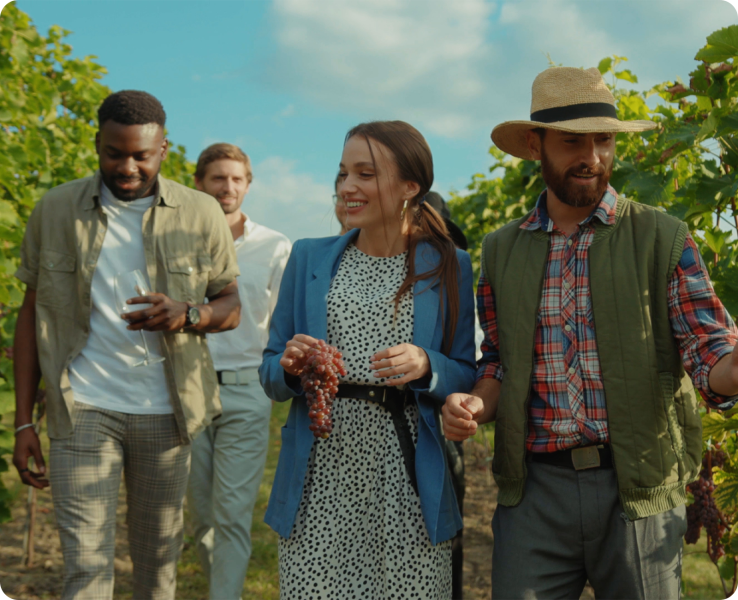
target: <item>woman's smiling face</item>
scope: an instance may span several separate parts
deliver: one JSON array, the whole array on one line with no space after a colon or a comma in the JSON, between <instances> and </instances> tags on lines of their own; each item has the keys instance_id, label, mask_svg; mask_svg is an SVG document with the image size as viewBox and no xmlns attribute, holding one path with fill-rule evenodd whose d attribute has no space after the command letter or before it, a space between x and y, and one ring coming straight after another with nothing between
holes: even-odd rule
<instances>
[{"instance_id":1,"label":"woman's smiling face","mask_svg":"<svg viewBox=\"0 0 738 600\"><path fill-rule=\"evenodd\" d=\"M339 175L341 180L336 193L342 198L346 211L346 225L349 229L356 228L372 230L382 228L385 222L399 221L403 203L407 197L408 201L413 195L410 188L418 185L400 181L394 156L387 147L371 138L356 135L350 138L344 146Z\"/></svg>"}]
</instances>

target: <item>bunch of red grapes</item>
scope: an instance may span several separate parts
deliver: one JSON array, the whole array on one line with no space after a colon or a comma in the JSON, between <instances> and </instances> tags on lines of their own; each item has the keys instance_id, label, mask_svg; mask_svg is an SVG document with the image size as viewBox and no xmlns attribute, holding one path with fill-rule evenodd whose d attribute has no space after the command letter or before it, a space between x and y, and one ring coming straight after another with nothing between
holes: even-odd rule
<instances>
[{"instance_id":1,"label":"bunch of red grapes","mask_svg":"<svg viewBox=\"0 0 738 600\"><path fill-rule=\"evenodd\" d=\"M305 364L301 372L301 384L305 393L311 421L310 429L316 438L328 438L333 429L332 414L333 402L338 391L338 375L345 376L346 372L342 358L342 354L335 347L328 345L324 340L319 340L308 352Z\"/></svg>"},{"instance_id":2,"label":"bunch of red grapes","mask_svg":"<svg viewBox=\"0 0 738 600\"><path fill-rule=\"evenodd\" d=\"M694 496L694 503L687 507L688 528L685 537L686 544L694 544L698 541L702 527L704 526L708 536L708 554L714 563L725 554L724 547L721 541L726 529L727 521L724 515L718 508L712 496L715 486L712 477L712 466L722 467L726 458L724 451L717 450L705 452L699 479L686 487Z\"/></svg>"}]
</instances>

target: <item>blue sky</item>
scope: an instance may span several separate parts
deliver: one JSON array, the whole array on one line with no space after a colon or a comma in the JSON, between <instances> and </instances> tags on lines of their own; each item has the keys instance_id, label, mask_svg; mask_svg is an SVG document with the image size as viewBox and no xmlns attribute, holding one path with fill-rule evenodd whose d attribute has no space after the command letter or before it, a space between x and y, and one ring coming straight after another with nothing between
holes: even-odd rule
<instances>
[{"instance_id":1,"label":"blue sky","mask_svg":"<svg viewBox=\"0 0 738 600\"><path fill-rule=\"evenodd\" d=\"M186 146L190 160L210 143L224 141L237 144L253 158L255 180L243 208L254 220L287 234L293 240L337 233L330 196L346 130L359 122L374 119L403 119L413 124L426 136L434 155L437 191L462 190L474 173L487 173L490 130L500 121L528 117L531 81L552 61L569 66L596 66L601 58L614 54L629 58L628 66L639 78L638 89L686 75L695 67L694 55L711 31L738 22L737 10L723 0L519 0L511 3L482 0L367 0L361 3L342 0L17 0L18 7L29 14L42 34L55 23L73 32L68 39L76 56L96 55L109 72L103 82L112 89L143 89L157 96L166 108L170 140Z\"/></svg>"}]
</instances>

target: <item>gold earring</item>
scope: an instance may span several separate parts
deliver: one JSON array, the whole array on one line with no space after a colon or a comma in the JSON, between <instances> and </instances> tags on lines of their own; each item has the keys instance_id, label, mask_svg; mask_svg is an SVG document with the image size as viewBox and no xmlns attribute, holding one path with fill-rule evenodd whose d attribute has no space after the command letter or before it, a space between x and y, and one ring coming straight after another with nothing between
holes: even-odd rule
<instances>
[{"instance_id":1,"label":"gold earring","mask_svg":"<svg viewBox=\"0 0 738 600\"><path fill-rule=\"evenodd\" d=\"M405 216L408 204L408 200L406 199L405 199L401 213L400 218L400 222L404 221Z\"/></svg>"}]
</instances>

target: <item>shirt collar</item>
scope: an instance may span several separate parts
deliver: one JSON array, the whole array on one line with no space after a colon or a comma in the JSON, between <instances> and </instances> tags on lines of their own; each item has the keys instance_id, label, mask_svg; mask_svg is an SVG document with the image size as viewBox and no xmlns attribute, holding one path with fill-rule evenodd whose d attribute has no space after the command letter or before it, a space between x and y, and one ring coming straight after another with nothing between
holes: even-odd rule
<instances>
[{"instance_id":1,"label":"shirt collar","mask_svg":"<svg viewBox=\"0 0 738 600\"><path fill-rule=\"evenodd\" d=\"M580 223L580 225L585 225L591 222L595 218L599 219L604 225L609 226L614 225L616 221L617 193L609 184L600 202L587 218ZM534 209L529 216L520 226L521 229L532 230L540 229L546 232L553 232L554 224L548 215L546 202L547 196L547 188L539 196Z\"/></svg>"},{"instance_id":2,"label":"shirt collar","mask_svg":"<svg viewBox=\"0 0 738 600\"><path fill-rule=\"evenodd\" d=\"M256 222L255 224L245 213L243 213L244 219L245 217L244 224L244 234L245 236L251 234L256 226Z\"/></svg>"},{"instance_id":3,"label":"shirt collar","mask_svg":"<svg viewBox=\"0 0 738 600\"><path fill-rule=\"evenodd\" d=\"M170 188L167 184L167 180L160 175L158 175L154 202L153 206L161 205L175 208L180 205L175 199ZM88 194L83 201L83 209L90 210L97 208L100 204L100 199L102 180L99 168L95 173L91 181L91 186L88 190Z\"/></svg>"},{"instance_id":4,"label":"shirt collar","mask_svg":"<svg viewBox=\"0 0 738 600\"><path fill-rule=\"evenodd\" d=\"M250 235L256 226L256 224L244 213L242 213L243 223L244 227L244 231L242 235L237 238L234 242L237 248L241 246L245 242L246 238Z\"/></svg>"}]
</instances>

